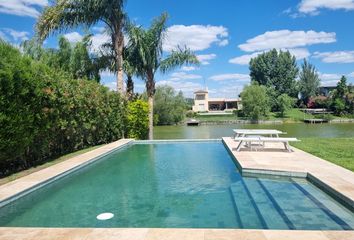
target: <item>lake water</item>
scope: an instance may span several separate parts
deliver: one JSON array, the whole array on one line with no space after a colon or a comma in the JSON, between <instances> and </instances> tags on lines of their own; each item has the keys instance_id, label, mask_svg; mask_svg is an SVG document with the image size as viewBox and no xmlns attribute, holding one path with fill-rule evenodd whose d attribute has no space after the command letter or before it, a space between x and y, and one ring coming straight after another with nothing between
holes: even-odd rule
<instances>
[{"instance_id":1,"label":"lake water","mask_svg":"<svg viewBox=\"0 0 354 240\"><path fill-rule=\"evenodd\" d=\"M336 138L338 137L343 138L354 137L354 123L326 124L315 124L293 123L289 123L285 124L240 124L218 125L206 125L194 127L182 126L156 126L154 129L154 139L214 139L233 135L232 129L277 129L288 133L283 136L288 136L302 138L312 137L329 138Z\"/></svg>"}]
</instances>

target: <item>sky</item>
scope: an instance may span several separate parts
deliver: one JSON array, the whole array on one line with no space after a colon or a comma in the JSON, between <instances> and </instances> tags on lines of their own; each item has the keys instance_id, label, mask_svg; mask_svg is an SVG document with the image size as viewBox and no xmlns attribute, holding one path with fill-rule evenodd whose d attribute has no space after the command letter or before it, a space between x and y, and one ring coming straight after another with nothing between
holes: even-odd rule
<instances>
[{"instance_id":1,"label":"sky","mask_svg":"<svg viewBox=\"0 0 354 240\"><path fill-rule=\"evenodd\" d=\"M167 34L163 46L165 55L178 46L186 46L194 51L201 63L199 66L184 66L166 74L156 74L157 85L167 84L184 93L186 97L191 97L196 90L208 88L211 97L235 98L250 81L249 72L249 60L261 53L273 48L281 50L289 50L298 60L299 67L305 58L317 68L323 86L334 86L343 74L347 77L349 83L354 83L354 0L220 0L216 1L206 0L127 0L125 9L132 21L147 28L154 18L166 11L169 15ZM0 0L0 37L17 46L23 41L33 37L35 23L43 8L49 5L51 1L45 0ZM108 40L103 30L104 23L99 23L88 30L83 28L71 29L62 33L73 43L79 41L85 32L89 31L93 34L92 43L92 52L97 51L102 43ZM102 75L101 84L116 89L115 76L111 73L104 71ZM58 34L52 36L45 41L45 47L57 47ZM135 79L135 88L137 92L143 92L144 84L140 79Z\"/></svg>"}]
</instances>

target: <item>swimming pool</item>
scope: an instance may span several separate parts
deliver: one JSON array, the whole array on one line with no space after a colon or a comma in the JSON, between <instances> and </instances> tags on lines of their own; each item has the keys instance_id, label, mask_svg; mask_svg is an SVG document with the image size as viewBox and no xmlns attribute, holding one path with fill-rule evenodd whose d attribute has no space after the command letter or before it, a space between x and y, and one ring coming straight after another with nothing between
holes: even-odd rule
<instances>
[{"instance_id":1,"label":"swimming pool","mask_svg":"<svg viewBox=\"0 0 354 240\"><path fill-rule=\"evenodd\" d=\"M91 164L6 205L0 209L0 226L27 227L136 227L163 228L220 228L330 230L349 230L354 228L354 214L322 191L304 179L292 178L249 178L241 176L234 162L221 141L207 141L199 142L136 142L105 156ZM96 218L103 213L111 213L113 217L103 221Z\"/></svg>"}]
</instances>

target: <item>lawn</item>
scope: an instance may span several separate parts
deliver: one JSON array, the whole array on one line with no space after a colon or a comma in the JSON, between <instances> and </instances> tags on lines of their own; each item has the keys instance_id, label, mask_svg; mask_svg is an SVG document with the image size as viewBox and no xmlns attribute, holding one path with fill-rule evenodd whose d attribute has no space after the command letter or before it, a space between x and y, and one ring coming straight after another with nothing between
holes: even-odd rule
<instances>
[{"instance_id":1,"label":"lawn","mask_svg":"<svg viewBox=\"0 0 354 240\"><path fill-rule=\"evenodd\" d=\"M53 160L29 169L13 174L7 177L1 178L0 179L0 185L2 185L15 180L19 178L23 177L35 172L39 171L43 169L59 163L79 155L90 151L102 146L103 145L99 145L97 146L91 147L84 149L68 154L62 156L58 158Z\"/></svg>"},{"instance_id":2,"label":"lawn","mask_svg":"<svg viewBox=\"0 0 354 240\"><path fill-rule=\"evenodd\" d=\"M300 142L292 144L294 146L305 151L338 165L348 169L354 172L354 138L303 138Z\"/></svg>"}]
</instances>

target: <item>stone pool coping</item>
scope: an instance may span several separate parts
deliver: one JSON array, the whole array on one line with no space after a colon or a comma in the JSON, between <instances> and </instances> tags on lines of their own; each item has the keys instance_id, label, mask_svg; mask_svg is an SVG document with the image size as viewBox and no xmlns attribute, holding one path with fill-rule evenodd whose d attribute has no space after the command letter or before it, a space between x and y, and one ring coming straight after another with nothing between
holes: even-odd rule
<instances>
[{"instance_id":1,"label":"stone pool coping","mask_svg":"<svg viewBox=\"0 0 354 240\"><path fill-rule=\"evenodd\" d=\"M239 152L235 151L238 143L230 137L224 137L223 140L224 144L233 157L237 165L243 176L273 175L277 176L300 177L306 178L326 192L336 198L353 211L354 211L354 173L351 171L296 148L292 147L293 152L290 153L284 150L284 147L282 143L267 143L266 148L259 151L250 151L242 149Z\"/></svg>"},{"instance_id":2,"label":"stone pool coping","mask_svg":"<svg viewBox=\"0 0 354 240\"><path fill-rule=\"evenodd\" d=\"M349 240L354 239L354 231L312 231L290 230L258 230L236 229L208 229L132 228L4 228L0 228L0 240L15 239L34 239L38 240L51 239L114 239L119 240L150 239L181 239L190 240L243 239L267 240L276 239L304 239L333 240L338 239ZM305 177L311 180L311 176L318 182L340 194L344 199L353 201L354 195L354 173L297 149L292 153L273 150L274 145L269 145L269 151L256 152L232 151L236 143L230 138L223 138L224 143L229 151L234 157L241 172L246 175L263 174ZM0 186L0 203L6 204L7 200L22 196L21 192L26 194L29 189L34 190L75 170L98 159L103 156L117 149L132 143L133 139L122 139L52 166L6 184ZM318 163L319 167L312 166ZM298 157L303 158L299 161Z\"/></svg>"},{"instance_id":3,"label":"stone pool coping","mask_svg":"<svg viewBox=\"0 0 354 240\"><path fill-rule=\"evenodd\" d=\"M57 228L0 228L0 240L7 240L21 239L32 240L46 240L50 239L65 240L77 240L81 239L90 240L96 239L103 240L236 240L240 239L245 240L321 240L350 240L354 239L354 231L308 231L286 230L254 230L240 229L236 230L232 229L177 229L141 228Z\"/></svg>"}]
</instances>

